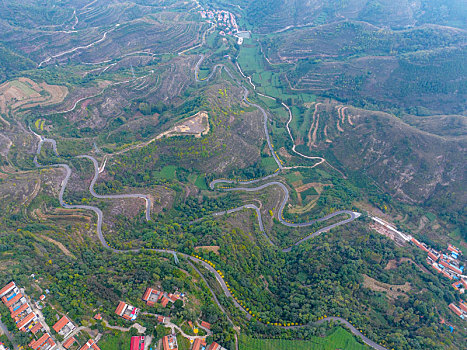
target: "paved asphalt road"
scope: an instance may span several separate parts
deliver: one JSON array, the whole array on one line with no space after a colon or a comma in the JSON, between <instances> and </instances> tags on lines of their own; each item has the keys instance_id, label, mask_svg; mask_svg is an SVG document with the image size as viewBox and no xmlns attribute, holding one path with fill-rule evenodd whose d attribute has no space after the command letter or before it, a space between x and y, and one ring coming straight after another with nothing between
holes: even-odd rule
<instances>
[{"instance_id":1,"label":"paved asphalt road","mask_svg":"<svg viewBox=\"0 0 467 350\"><path fill-rule=\"evenodd\" d=\"M14 350L16 350L18 349L18 345L15 343L13 335L10 333L6 326L1 320L1 317L0 320L0 328L4 334L5 334L9 341L13 344L14 348Z\"/></svg>"},{"instance_id":2,"label":"paved asphalt road","mask_svg":"<svg viewBox=\"0 0 467 350\"><path fill-rule=\"evenodd\" d=\"M118 250L110 247L107 243L102 232L103 213L99 208L87 205L72 205L68 204L62 199L71 174L71 168L66 164L56 164L51 166L64 168L65 172L65 177L62 182L59 197L60 204L65 208L92 210L97 216L97 230L99 241L103 247L110 250L115 253L138 253L144 251L150 251L158 253L162 253L177 254L187 259L200 264L214 274L224 293L227 297L231 297L235 306L244 313L247 320L252 317L233 297L223 279L215 268L204 261L189 255L171 250L157 249L144 249ZM255 188L243 187L228 190L247 191L258 191L269 186L277 185L284 191L285 195L280 207L279 214L279 219L282 224L291 227L303 227L311 225L315 222L324 221L334 216L345 213L350 215L350 218L326 227L316 232L312 235L295 243L297 245L312 237L339 225L349 222L357 218L361 214L348 211L339 211L319 219L306 223L289 223L282 218L282 212L289 197L289 193L287 187L279 181L274 181ZM92 195L97 198L141 198L146 200L146 219L150 220L150 199L145 195L136 194L132 195L111 195L101 196L96 194L94 190L94 186L99 174L97 161L92 156L82 155L81 158L86 158L92 161L95 169L95 173L89 189ZM362 341L378 350L388 350L384 348L368 339L346 320L339 317L331 317L318 321L312 324L318 324L331 321L339 321L346 325L354 334L362 339ZM283 167L272 147L267 127L267 116L265 111L259 106L248 101L248 91L244 86L239 83L244 90L244 102L261 110L264 118L264 124L265 132L269 147L280 170L284 168ZM247 208L253 209L257 212L260 228L270 243L272 242L264 231L261 215L259 208L252 204L248 204L241 207L229 210L223 213L233 212ZM39 155L44 142L51 143L55 153L58 155L55 140L47 139L35 134L40 139L34 162L37 167L41 167L37 160L37 155ZM222 65L217 65L209 76L202 81L208 81L214 74L218 66L224 69L236 82L237 81L226 67ZM266 180L276 175L274 174L261 179L243 182L244 185ZM195 79L199 81L197 72L204 57L203 55L196 65L196 70ZM230 182L230 180L219 180L210 184L212 189L216 183L226 182ZM213 290L208 286L214 296ZM290 248L283 251L289 252ZM221 216L222 212L216 214Z\"/></svg>"},{"instance_id":3,"label":"paved asphalt road","mask_svg":"<svg viewBox=\"0 0 467 350\"><path fill-rule=\"evenodd\" d=\"M93 162L95 173L90 185L89 189L91 194L95 197L101 199L111 199L134 198L140 198L145 200L146 204L146 220L148 221L152 218L150 217L151 205L151 200L148 195L140 194L130 194L108 195L100 195L95 192L94 187L98 179L99 173L99 168L97 160L93 157L88 155L84 155L77 158L83 158L91 160Z\"/></svg>"}]
</instances>

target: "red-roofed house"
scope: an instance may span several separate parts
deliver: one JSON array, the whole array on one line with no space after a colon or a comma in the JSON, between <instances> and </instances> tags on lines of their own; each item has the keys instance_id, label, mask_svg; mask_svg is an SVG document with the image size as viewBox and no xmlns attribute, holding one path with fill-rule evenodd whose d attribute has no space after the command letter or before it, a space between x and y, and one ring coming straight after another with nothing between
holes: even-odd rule
<instances>
[{"instance_id":1,"label":"red-roofed house","mask_svg":"<svg viewBox=\"0 0 467 350\"><path fill-rule=\"evenodd\" d=\"M115 312L117 314L123 318L127 320L129 320L133 321L136 319L139 312L139 309L131 305L129 305L121 301L120 302Z\"/></svg>"},{"instance_id":2,"label":"red-roofed house","mask_svg":"<svg viewBox=\"0 0 467 350\"><path fill-rule=\"evenodd\" d=\"M63 316L58 322L53 325L54 330L65 338L76 328L74 324L69 320L67 316Z\"/></svg>"},{"instance_id":3,"label":"red-roofed house","mask_svg":"<svg viewBox=\"0 0 467 350\"><path fill-rule=\"evenodd\" d=\"M207 329L211 329L211 324L207 322L203 321L202 320L200 326Z\"/></svg>"},{"instance_id":4,"label":"red-roofed house","mask_svg":"<svg viewBox=\"0 0 467 350\"><path fill-rule=\"evenodd\" d=\"M461 309L465 312L467 313L467 304L462 301L459 302L460 309Z\"/></svg>"},{"instance_id":5,"label":"red-roofed house","mask_svg":"<svg viewBox=\"0 0 467 350\"><path fill-rule=\"evenodd\" d=\"M41 348L41 350L51 350L55 349L56 345L55 341L51 338L49 338L46 343L48 344L48 347L47 347L43 345Z\"/></svg>"},{"instance_id":6,"label":"red-roofed house","mask_svg":"<svg viewBox=\"0 0 467 350\"><path fill-rule=\"evenodd\" d=\"M146 302L148 306L153 306L162 295L162 292L152 288L147 288L144 294L142 299Z\"/></svg>"},{"instance_id":7,"label":"red-roofed house","mask_svg":"<svg viewBox=\"0 0 467 350\"><path fill-rule=\"evenodd\" d=\"M63 346L65 349L69 349L76 341L77 340L73 337L68 338L63 344Z\"/></svg>"},{"instance_id":8,"label":"red-roofed house","mask_svg":"<svg viewBox=\"0 0 467 350\"><path fill-rule=\"evenodd\" d=\"M13 305L20 300L23 296L21 293L19 293L9 300L8 299L5 303L4 301L5 306L9 307Z\"/></svg>"},{"instance_id":9,"label":"red-roofed house","mask_svg":"<svg viewBox=\"0 0 467 350\"><path fill-rule=\"evenodd\" d=\"M166 307L169 302L169 299L164 296L163 296L161 300L161 305L164 307Z\"/></svg>"},{"instance_id":10,"label":"red-roofed house","mask_svg":"<svg viewBox=\"0 0 467 350\"><path fill-rule=\"evenodd\" d=\"M463 278L462 277L461 281L465 289L466 287L467 289L467 279Z\"/></svg>"},{"instance_id":11,"label":"red-roofed house","mask_svg":"<svg viewBox=\"0 0 467 350\"><path fill-rule=\"evenodd\" d=\"M143 295L142 300L147 302L148 301L150 296L152 293L153 289L148 287Z\"/></svg>"},{"instance_id":12,"label":"red-roofed house","mask_svg":"<svg viewBox=\"0 0 467 350\"><path fill-rule=\"evenodd\" d=\"M176 336L175 334L171 334L163 337L163 349L166 350L178 350L178 346Z\"/></svg>"},{"instance_id":13,"label":"red-roofed house","mask_svg":"<svg viewBox=\"0 0 467 350\"><path fill-rule=\"evenodd\" d=\"M456 290L460 290L458 289L462 288L462 282L460 281L455 281L452 285L452 287Z\"/></svg>"},{"instance_id":14,"label":"red-roofed house","mask_svg":"<svg viewBox=\"0 0 467 350\"><path fill-rule=\"evenodd\" d=\"M453 278L451 275L444 270L443 269L442 273L444 276L452 280Z\"/></svg>"},{"instance_id":15,"label":"red-roofed house","mask_svg":"<svg viewBox=\"0 0 467 350\"><path fill-rule=\"evenodd\" d=\"M429 251L425 245L419 242L419 241L412 237L411 241L418 247L423 250L427 252L428 253Z\"/></svg>"},{"instance_id":16,"label":"red-roofed house","mask_svg":"<svg viewBox=\"0 0 467 350\"><path fill-rule=\"evenodd\" d=\"M94 315L94 319L97 320L102 320L102 316L99 312L98 314Z\"/></svg>"},{"instance_id":17,"label":"red-roofed house","mask_svg":"<svg viewBox=\"0 0 467 350\"><path fill-rule=\"evenodd\" d=\"M38 322L31 328L31 332L34 334L38 333L39 331L44 329L42 324L40 323L42 322Z\"/></svg>"},{"instance_id":18,"label":"red-roofed house","mask_svg":"<svg viewBox=\"0 0 467 350\"><path fill-rule=\"evenodd\" d=\"M440 260L440 264L445 267L459 274L463 273L462 272L460 269L450 264L446 261L444 260Z\"/></svg>"},{"instance_id":19,"label":"red-roofed house","mask_svg":"<svg viewBox=\"0 0 467 350\"><path fill-rule=\"evenodd\" d=\"M196 339L195 340L193 344L192 350L201 350L202 345L203 346L206 347L207 343L203 340L198 338Z\"/></svg>"},{"instance_id":20,"label":"red-roofed house","mask_svg":"<svg viewBox=\"0 0 467 350\"><path fill-rule=\"evenodd\" d=\"M31 341L33 342L29 343L29 347L30 347L34 350L38 349L40 347L45 344L50 337L51 336L47 333L45 333L42 337L35 341Z\"/></svg>"},{"instance_id":21,"label":"red-roofed house","mask_svg":"<svg viewBox=\"0 0 467 350\"><path fill-rule=\"evenodd\" d=\"M433 263L432 266L437 272L442 273L442 270L440 269L438 264L437 263Z\"/></svg>"},{"instance_id":22,"label":"red-roofed house","mask_svg":"<svg viewBox=\"0 0 467 350\"><path fill-rule=\"evenodd\" d=\"M457 254L458 255L460 254L460 250L456 247L451 245L450 243L448 246L448 250Z\"/></svg>"},{"instance_id":23,"label":"red-roofed house","mask_svg":"<svg viewBox=\"0 0 467 350\"><path fill-rule=\"evenodd\" d=\"M93 339L90 339L84 346L79 349L82 350L87 350L89 349L100 350L100 349L97 345Z\"/></svg>"},{"instance_id":24,"label":"red-roofed house","mask_svg":"<svg viewBox=\"0 0 467 350\"><path fill-rule=\"evenodd\" d=\"M464 318L462 310L454 304L452 302L450 305L449 303L449 308L460 317L463 319Z\"/></svg>"},{"instance_id":25,"label":"red-roofed house","mask_svg":"<svg viewBox=\"0 0 467 350\"><path fill-rule=\"evenodd\" d=\"M437 261L440 256L440 254L435 251L430 251L429 250L428 255L433 261Z\"/></svg>"},{"instance_id":26,"label":"red-roofed house","mask_svg":"<svg viewBox=\"0 0 467 350\"><path fill-rule=\"evenodd\" d=\"M0 297L2 297L9 293L11 291L16 287L15 282L12 281L3 287L0 291Z\"/></svg>"},{"instance_id":27,"label":"red-roofed house","mask_svg":"<svg viewBox=\"0 0 467 350\"><path fill-rule=\"evenodd\" d=\"M215 342L213 342L208 348L208 350L218 350L222 347L220 345Z\"/></svg>"},{"instance_id":28,"label":"red-roofed house","mask_svg":"<svg viewBox=\"0 0 467 350\"><path fill-rule=\"evenodd\" d=\"M145 346L145 337L143 336L133 336L132 338L131 336L130 350L144 350Z\"/></svg>"},{"instance_id":29,"label":"red-roofed house","mask_svg":"<svg viewBox=\"0 0 467 350\"><path fill-rule=\"evenodd\" d=\"M170 301L174 302L178 300L181 297L178 295L169 293L168 296L168 297L170 300Z\"/></svg>"},{"instance_id":30,"label":"red-roofed house","mask_svg":"<svg viewBox=\"0 0 467 350\"><path fill-rule=\"evenodd\" d=\"M115 311L116 314L120 316L122 316L124 311L125 311L127 304L121 301L120 301Z\"/></svg>"},{"instance_id":31,"label":"red-roofed house","mask_svg":"<svg viewBox=\"0 0 467 350\"><path fill-rule=\"evenodd\" d=\"M27 326L35 320L37 319L37 316L35 315L36 314L32 312L29 314L23 319L19 322L17 324L17 328L22 331L26 332L27 330Z\"/></svg>"},{"instance_id":32,"label":"red-roofed house","mask_svg":"<svg viewBox=\"0 0 467 350\"><path fill-rule=\"evenodd\" d=\"M26 303L24 304L22 304L17 310L12 312L11 314L11 318L13 318L13 319L19 315L24 311L26 311L28 309L31 311L27 312L30 313L32 310L30 310L29 305Z\"/></svg>"},{"instance_id":33,"label":"red-roofed house","mask_svg":"<svg viewBox=\"0 0 467 350\"><path fill-rule=\"evenodd\" d=\"M160 323L164 323L165 321L165 317L161 315L158 315L157 317L157 321Z\"/></svg>"}]
</instances>

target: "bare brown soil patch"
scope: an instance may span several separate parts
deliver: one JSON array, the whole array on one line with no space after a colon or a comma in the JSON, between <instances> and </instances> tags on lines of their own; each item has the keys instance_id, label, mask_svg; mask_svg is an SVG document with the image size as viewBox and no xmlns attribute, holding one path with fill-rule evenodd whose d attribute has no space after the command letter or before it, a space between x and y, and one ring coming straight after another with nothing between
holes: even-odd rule
<instances>
[{"instance_id":1,"label":"bare brown soil patch","mask_svg":"<svg viewBox=\"0 0 467 350\"><path fill-rule=\"evenodd\" d=\"M37 236L55 245L67 256L76 259L76 258L62 243L55 240L47 236L43 235L41 235Z\"/></svg>"},{"instance_id":2,"label":"bare brown soil patch","mask_svg":"<svg viewBox=\"0 0 467 350\"><path fill-rule=\"evenodd\" d=\"M394 241L397 245L402 246L406 245L406 242L401 238L399 234L397 234L393 231L388 228L387 227L375 222L371 222L369 225L370 228L374 230L380 234L385 236L390 239Z\"/></svg>"},{"instance_id":3,"label":"bare brown soil patch","mask_svg":"<svg viewBox=\"0 0 467 350\"><path fill-rule=\"evenodd\" d=\"M38 194L41 188L41 182L40 177L35 183L34 189L31 195L28 197L26 199L22 204L23 206L26 205L26 206L30 204L32 201Z\"/></svg>"},{"instance_id":4,"label":"bare brown soil patch","mask_svg":"<svg viewBox=\"0 0 467 350\"><path fill-rule=\"evenodd\" d=\"M395 269L399 267L403 262L409 262L414 265L422 271L426 273L430 273L431 272L424 267L415 263L414 261L409 258L400 258L399 260L393 259L388 261L388 262L385 268L383 269L388 270Z\"/></svg>"},{"instance_id":5,"label":"bare brown soil patch","mask_svg":"<svg viewBox=\"0 0 467 350\"><path fill-rule=\"evenodd\" d=\"M386 292L387 297L390 299L395 299L400 296L408 297L406 293L410 291L412 288L411 284L407 282L403 285L392 285L378 281L364 274L363 275L364 279L363 286L374 291L382 292Z\"/></svg>"},{"instance_id":6,"label":"bare brown soil patch","mask_svg":"<svg viewBox=\"0 0 467 350\"><path fill-rule=\"evenodd\" d=\"M220 246L198 246L193 249L198 250L202 250L215 253L217 255L219 255L219 252Z\"/></svg>"},{"instance_id":7,"label":"bare brown soil patch","mask_svg":"<svg viewBox=\"0 0 467 350\"><path fill-rule=\"evenodd\" d=\"M5 260L1 262L3 263L1 264L0 265L0 271L4 271L9 270L10 267L16 264L16 262L11 260Z\"/></svg>"},{"instance_id":8,"label":"bare brown soil patch","mask_svg":"<svg viewBox=\"0 0 467 350\"><path fill-rule=\"evenodd\" d=\"M287 152L288 151L284 148L286 147L281 147L279 150L279 155L280 155L285 158L289 160L293 157Z\"/></svg>"},{"instance_id":9,"label":"bare brown soil patch","mask_svg":"<svg viewBox=\"0 0 467 350\"><path fill-rule=\"evenodd\" d=\"M173 136L188 135L193 135L196 137L201 137L209 132L209 114L205 111L201 111L177 124L173 127L167 131L157 136L156 139L159 139L165 136L169 137Z\"/></svg>"},{"instance_id":10,"label":"bare brown soil patch","mask_svg":"<svg viewBox=\"0 0 467 350\"><path fill-rule=\"evenodd\" d=\"M308 132L308 136L307 134L308 140L308 144L307 144L310 150L312 149L312 146L314 146L314 142L316 141L316 132L312 130L314 130L317 129L319 121L318 122L316 126L315 125L316 117L318 112L318 108L321 103L317 103L316 102L312 120L312 124ZM314 139L312 139L312 131L314 134Z\"/></svg>"},{"instance_id":11,"label":"bare brown soil patch","mask_svg":"<svg viewBox=\"0 0 467 350\"><path fill-rule=\"evenodd\" d=\"M72 209L54 208L53 211L47 214L43 213L39 207L38 209L33 210L32 215L37 218L41 220L45 220L49 219L54 220L80 221L85 221L89 223L92 221L92 217L79 213L83 213L78 209Z\"/></svg>"},{"instance_id":12,"label":"bare brown soil patch","mask_svg":"<svg viewBox=\"0 0 467 350\"><path fill-rule=\"evenodd\" d=\"M395 259L389 260L385 268L383 269L388 270L389 270L397 268L401 263L405 262L409 262L414 263L411 259L407 258L400 258L399 260Z\"/></svg>"},{"instance_id":13,"label":"bare brown soil patch","mask_svg":"<svg viewBox=\"0 0 467 350\"><path fill-rule=\"evenodd\" d=\"M298 180L294 182L293 181L292 186L296 189L300 187L303 186L303 182L302 180Z\"/></svg>"}]
</instances>

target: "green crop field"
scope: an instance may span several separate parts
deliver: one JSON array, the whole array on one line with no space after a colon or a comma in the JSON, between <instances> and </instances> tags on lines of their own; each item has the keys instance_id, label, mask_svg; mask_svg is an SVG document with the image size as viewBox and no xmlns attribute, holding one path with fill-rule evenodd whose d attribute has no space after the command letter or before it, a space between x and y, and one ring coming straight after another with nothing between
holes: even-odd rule
<instances>
[{"instance_id":1,"label":"green crop field","mask_svg":"<svg viewBox=\"0 0 467 350\"><path fill-rule=\"evenodd\" d=\"M122 333L119 332L110 334L105 334L99 342L99 347L103 350L126 350L130 348L131 335L128 333Z\"/></svg>"},{"instance_id":2,"label":"green crop field","mask_svg":"<svg viewBox=\"0 0 467 350\"><path fill-rule=\"evenodd\" d=\"M10 85L15 87L19 89L25 94L28 96L30 96L36 93L36 91L31 88L28 84L16 80L11 82L10 81Z\"/></svg>"},{"instance_id":3,"label":"green crop field","mask_svg":"<svg viewBox=\"0 0 467 350\"><path fill-rule=\"evenodd\" d=\"M177 166L165 166L159 171L155 172L155 176L156 178L172 180L175 178Z\"/></svg>"},{"instance_id":4,"label":"green crop field","mask_svg":"<svg viewBox=\"0 0 467 350\"><path fill-rule=\"evenodd\" d=\"M195 182L195 186L202 190L206 190L208 189L205 178L203 175L199 175L196 180Z\"/></svg>"},{"instance_id":5,"label":"green crop field","mask_svg":"<svg viewBox=\"0 0 467 350\"><path fill-rule=\"evenodd\" d=\"M352 350L369 349L366 345L358 343L356 339L348 332L339 326L338 328L325 338L315 337L311 340L306 341L300 340L268 339L255 339L241 334L239 348L241 350L310 350L316 349L323 350L332 350L339 349Z\"/></svg>"},{"instance_id":6,"label":"green crop field","mask_svg":"<svg viewBox=\"0 0 467 350\"><path fill-rule=\"evenodd\" d=\"M276 163L273 157L269 157L267 158L262 158L261 161L261 165L264 167L267 172L272 172L274 171L278 168Z\"/></svg>"},{"instance_id":7,"label":"green crop field","mask_svg":"<svg viewBox=\"0 0 467 350\"><path fill-rule=\"evenodd\" d=\"M198 78L202 80L206 78L209 74L210 73L210 69L208 68L203 68L205 67L201 68L200 69L198 73Z\"/></svg>"},{"instance_id":8,"label":"green crop field","mask_svg":"<svg viewBox=\"0 0 467 350\"><path fill-rule=\"evenodd\" d=\"M191 345L189 340L188 339L183 337L179 335L177 336L178 348L180 350L189 350L191 349Z\"/></svg>"},{"instance_id":9,"label":"green crop field","mask_svg":"<svg viewBox=\"0 0 467 350\"><path fill-rule=\"evenodd\" d=\"M290 173L289 173L286 175L285 176L288 181L292 183L293 182L300 180L303 180L304 178L300 172L295 171Z\"/></svg>"}]
</instances>

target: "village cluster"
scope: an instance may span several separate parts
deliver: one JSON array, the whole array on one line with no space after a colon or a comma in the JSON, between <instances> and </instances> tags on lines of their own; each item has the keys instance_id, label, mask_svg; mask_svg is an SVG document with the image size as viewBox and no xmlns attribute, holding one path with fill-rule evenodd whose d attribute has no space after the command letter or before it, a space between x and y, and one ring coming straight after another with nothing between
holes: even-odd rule
<instances>
[{"instance_id":1,"label":"village cluster","mask_svg":"<svg viewBox=\"0 0 467 350\"><path fill-rule=\"evenodd\" d=\"M51 327L65 339L60 347L57 346L57 341L50 333L50 327L44 322L44 318L37 306L40 303L37 300L36 305L30 302L24 291L20 290L14 281L12 281L0 290L0 296L5 306L8 307L12 318L14 320L19 331L24 332L31 332L35 339L29 343L29 347L34 350L53 350L58 348L62 348L69 349L76 341L72 334L76 327L65 315ZM94 349L99 350L96 344L95 348L91 344L95 344L93 340L88 341L91 346L84 345L80 350ZM40 301L45 300L45 295L41 295Z\"/></svg>"},{"instance_id":2,"label":"village cluster","mask_svg":"<svg viewBox=\"0 0 467 350\"><path fill-rule=\"evenodd\" d=\"M467 276L463 275L465 267L460 265L459 258L463 253L456 247L450 244L448 246L448 251L444 253L443 252L439 252L412 237L411 240L416 246L428 253L427 256L427 263L431 265L437 272L442 274L449 279L455 281L452 285L454 289L463 294L467 288ZM457 315L463 319L467 319L467 303L460 301L458 305L451 303L448 307Z\"/></svg>"},{"instance_id":3,"label":"village cluster","mask_svg":"<svg viewBox=\"0 0 467 350\"><path fill-rule=\"evenodd\" d=\"M376 217L370 217L375 223L370 225L371 228L393 240L397 244L402 245L402 242L410 242L427 253L427 262L435 270L447 278L454 281L451 286L461 294L465 293L467 289L467 275L464 274L464 266L461 265L460 259L462 252L455 246L449 244L446 252L439 252L426 244L419 241L410 235L401 232L385 221ZM458 304L452 303L448 306L454 313L462 319L467 319L467 303L460 301ZM442 318L441 323L446 323Z\"/></svg>"},{"instance_id":4,"label":"village cluster","mask_svg":"<svg viewBox=\"0 0 467 350\"><path fill-rule=\"evenodd\" d=\"M45 321L41 311L43 307L42 302L46 299L46 295L41 295L38 301L33 304L23 290L18 287L13 280L0 290L0 297L5 306L9 308L10 314L15 323L18 330L27 333L31 333L34 338L28 345L32 350L56 350L60 349L95 350L101 350L97 344L100 338L90 339L80 347L76 338L79 329L65 314L51 327L64 341L58 341L56 336L53 336L49 326ZM147 288L142 297L147 306L151 307L159 302L164 308L178 300L184 301L185 294L180 292L170 293L160 291L154 288ZM117 315L128 321L135 322L141 310L125 302L120 301L115 311ZM192 350L226 350L214 341L208 346L205 340L206 336L197 336L190 340L192 344ZM152 338L144 336L131 336L130 350L144 350L149 348ZM177 335L173 333L163 337L161 342L163 350L178 350ZM169 328L173 325L168 317L160 315L150 314L156 317L157 322ZM210 333L211 324L200 320L199 327ZM187 322L196 335L200 331L192 322ZM103 316L99 313L94 316L94 320L102 320ZM0 350L9 350L4 344L0 343Z\"/></svg>"},{"instance_id":5,"label":"village cluster","mask_svg":"<svg viewBox=\"0 0 467 350\"><path fill-rule=\"evenodd\" d=\"M205 19L210 23L220 29L219 34L223 36L233 36L238 38L238 44L241 45L245 37L250 37L250 32L244 31L240 31L236 20L235 15L228 11L224 10L202 10L198 12L203 19Z\"/></svg>"}]
</instances>

